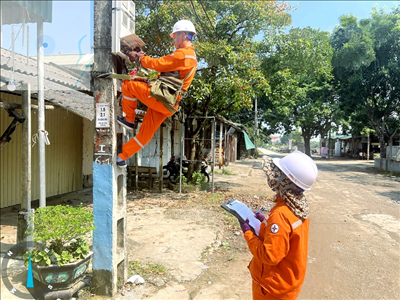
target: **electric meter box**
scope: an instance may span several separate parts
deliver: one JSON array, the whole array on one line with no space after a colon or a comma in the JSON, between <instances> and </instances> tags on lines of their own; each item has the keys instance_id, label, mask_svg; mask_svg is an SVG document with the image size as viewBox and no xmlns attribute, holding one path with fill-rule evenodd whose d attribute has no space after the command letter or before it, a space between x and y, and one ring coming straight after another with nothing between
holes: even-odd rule
<instances>
[{"instance_id":1,"label":"electric meter box","mask_svg":"<svg viewBox=\"0 0 400 300\"><path fill-rule=\"evenodd\" d=\"M141 48L145 45L141 39L135 35L135 5L133 1L129 0L120 1L118 0L112 0L112 53L120 56L129 62L129 58L126 54L131 51L136 47L140 47Z\"/></svg>"}]
</instances>

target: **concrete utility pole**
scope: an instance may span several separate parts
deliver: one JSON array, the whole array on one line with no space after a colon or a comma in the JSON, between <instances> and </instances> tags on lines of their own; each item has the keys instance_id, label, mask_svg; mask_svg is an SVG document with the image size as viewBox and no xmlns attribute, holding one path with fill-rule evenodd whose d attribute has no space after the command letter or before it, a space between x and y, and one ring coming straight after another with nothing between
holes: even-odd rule
<instances>
[{"instance_id":1,"label":"concrete utility pole","mask_svg":"<svg viewBox=\"0 0 400 300\"><path fill-rule=\"evenodd\" d=\"M126 171L116 166L117 146L116 119L117 97L117 80L94 78L94 96L96 100L96 120L94 136L93 190L93 208L95 228L93 238L93 285L95 294L111 296L117 294L117 280L126 281L127 277L126 230ZM112 5L112 1L94 0L94 72L115 72L116 67L113 63L114 59L111 53Z\"/></svg>"}]
</instances>

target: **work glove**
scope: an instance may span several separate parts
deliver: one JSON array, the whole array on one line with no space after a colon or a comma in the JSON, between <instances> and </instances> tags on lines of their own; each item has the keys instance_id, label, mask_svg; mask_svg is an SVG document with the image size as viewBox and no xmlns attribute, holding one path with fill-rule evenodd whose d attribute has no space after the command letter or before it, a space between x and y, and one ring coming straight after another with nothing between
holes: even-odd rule
<instances>
[{"instance_id":1,"label":"work glove","mask_svg":"<svg viewBox=\"0 0 400 300\"><path fill-rule=\"evenodd\" d=\"M241 228L244 234L247 231L251 230L249 223L249 221L247 218L245 222L243 222L239 221Z\"/></svg>"},{"instance_id":2,"label":"work glove","mask_svg":"<svg viewBox=\"0 0 400 300\"><path fill-rule=\"evenodd\" d=\"M266 219L264 215L260 213L256 213L255 216L260 222L262 222Z\"/></svg>"}]
</instances>

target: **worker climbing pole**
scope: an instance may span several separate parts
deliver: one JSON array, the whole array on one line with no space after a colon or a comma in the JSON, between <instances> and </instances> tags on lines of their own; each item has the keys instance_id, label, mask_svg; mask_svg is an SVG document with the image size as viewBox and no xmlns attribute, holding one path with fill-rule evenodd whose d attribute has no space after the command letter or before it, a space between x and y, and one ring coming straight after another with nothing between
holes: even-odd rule
<instances>
[{"instance_id":1,"label":"worker climbing pole","mask_svg":"<svg viewBox=\"0 0 400 300\"><path fill-rule=\"evenodd\" d=\"M176 49L173 54L159 58L151 58L144 53L141 48L144 44L134 33L124 38L116 28L120 28L118 14L124 13L134 22L131 8L124 11L123 7L114 7L120 2L94 0L94 69L92 73L94 80L94 95L96 104L96 116L93 173L93 208L95 224L93 247L94 254L93 263L93 285L96 294L111 295L116 293L118 279L126 280L127 270L127 261L125 241L126 235L126 160L145 146L151 139L164 120L179 110L180 102L185 95L194 77L197 66L196 56L191 42L196 33L194 25L189 20L181 20L175 24L170 35L174 42ZM123 130L133 130L137 127L135 110L139 99L148 108L137 135L122 145L122 135L116 132ZM141 66L160 72L157 79L150 81L138 75ZM125 114L117 117L117 99L118 81L109 79L122 79L122 109ZM126 69L125 63L121 66L121 57L137 64L137 69L128 74L123 74ZM133 47L127 51L126 45ZM135 5L131 0L128 5ZM116 126L117 121L121 126Z\"/></svg>"},{"instance_id":2,"label":"worker climbing pole","mask_svg":"<svg viewBox=\"0 0 400 300\"><path fill-rule=\"evenodd\" d=\"M186 93L194 77L197 66L196 56L192 44L192 40L196 33L195 27L191 21L187 20L180 20L174 26L170 35L173 39L176 50L172 54L159 58L152 58L148 56L140 49L137 51L131 51L128 55L131 61L137 61L144 67L160 72L157 79L146 82L135 80L124 80L122 87L122 107L125 117L119 115L117 120L119 124L129 130L133 130L136 126L135 111L138 100L145 104L148 108L138 134L123 145L122 150L118 155L117 160L117 165L122 168L127 167L126 160L134 154L141 150L151 139L161 124L169 117L179 110L181 100Z\"/></svg>"}]
</instances>

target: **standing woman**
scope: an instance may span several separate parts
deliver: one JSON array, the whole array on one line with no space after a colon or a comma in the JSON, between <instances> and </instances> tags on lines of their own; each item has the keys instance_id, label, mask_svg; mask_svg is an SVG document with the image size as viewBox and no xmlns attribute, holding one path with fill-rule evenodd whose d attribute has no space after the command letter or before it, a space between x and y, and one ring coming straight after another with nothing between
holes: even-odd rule
<instances>
[{"instance_id":1,"label":"standing woman","mask_svg":"<svg viewBox=\"0 0 400 300\"><path fill-rule=\"evenodd\" d=\"M304 190L310 190L317 177L318 172L316 164L310 157L299 151L295 151L281 159L276 158L272 159L267 156L263 156L263 169L266 173L269 187L276 192L276 204L267 217L259 213L255 215L262 224L258 236L254 234L249 225L248 220L240 224L250 251L253 257L248 267L253 280L252 287L253 299L296 299L300 292L305 277L307 261L309 222L309 212L308 203L304 194Z\"/></svg>"}]
</instances>

